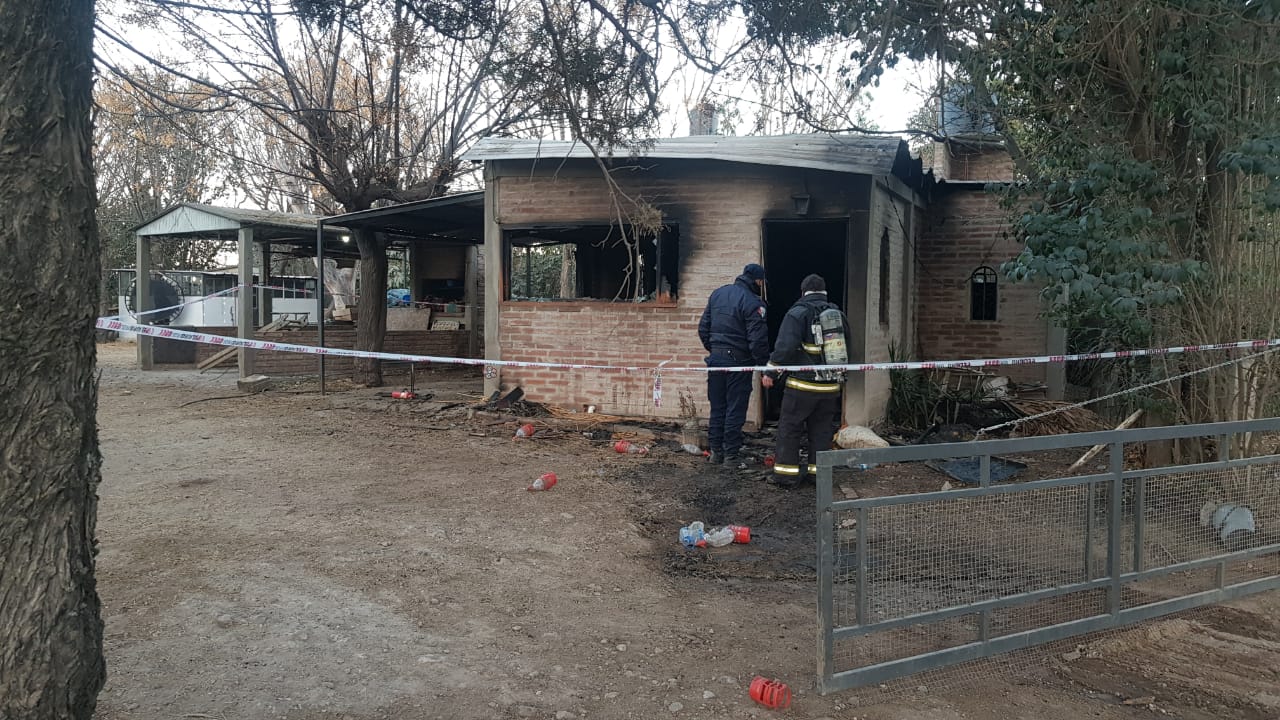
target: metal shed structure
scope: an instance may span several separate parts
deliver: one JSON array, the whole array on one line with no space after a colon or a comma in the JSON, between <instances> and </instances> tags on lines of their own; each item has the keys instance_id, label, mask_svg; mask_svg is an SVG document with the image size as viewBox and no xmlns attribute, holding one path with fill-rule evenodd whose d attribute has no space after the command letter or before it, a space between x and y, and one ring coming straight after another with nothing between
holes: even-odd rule
<instances>
[{"instance_id":1,"label":"metal shed structure","mask_svg":"<svg viewBox=\"0 0 1280 720\"><path fill-rule=\"evenodd\" d=\"M484 214L485 192L481 190L449 195L322 218L316 221L317 237L335 226L350 231L363 230L384 234L389 247L409 247L411 255L411 277L420 265L416 256L427 248L437 250L451 248L471 249L484 243ZM480 289L482 269L478 266L472 253L464 253L463 301L464 321L469 337L468 344L471 355L475 356L482 341L479 326L482 298ZM316 241L318 264L322 265L326 251L323 243ZM410 278L412 296L417 299L421 289L416 277ZM323 326L320 327L319 345L324 346ZM322 384L324 375L324 356L320 355Z\"/></svg>"},{"instance_id":2,"label":"metal shed structure","mask_svg":"<svg viewBox=\"0 0 1280 720\"><path fill-rule=\"evenodd\" d=\"M261 285L269 285L270 247L274 244L309 247L316 242L316 229L321 217L314 215L221 207L195 203L184 203L168 209L132 230L136 239L136 278L150 277L152 268L152 242L203 239L216 239L236 242L239 258L238 285L253 286L255 264L262 266ZM252 338L254 331L254 299L252 293L240 292L237 298L237 337ZM341 240L347 231L337 226L329 226L321 236L330 253L351 256L351 250ZM153 308L150 282L136 282L136 310L141 313ZM152 339L142 335L138 339L139 366L145 370L153 368ZM252 374L252 350L240 349L238 355L239 372L242 377ZM270 319L270 293L259 290L258 313Z\"/></svg>"},{"instance_id":3,"label":"metal shed structure","mask_svg":"<svg viewBox=\"0 0 1280 720\"><path fill-rule=\"evenodd\" d=\"M483 244L484 191L475 191L333 216L231 208L187 202L168 209L133 229L137 242L136 277L150 277L153 271L152 242L212 239L235 242L239 258L237 285L250 286L254 281L254 267L260 267L259 284L270 285L271 247L289 246L291 255L317 259L316 286L323 287L323 268L325 259L359 259L359 252L350 235L362 229L383 235L389 248L408 248L411 255L426 249L468 249ZM236 302L236 336L252 339L256 325L267 325L272 315L270 291L259 289L257 299L251 293L240 293ZM480 343L478 315L481 269L467 258L464 282L466 296L464 321L472 337L469 343L474 354ZM139 314L155 308L150 283L136 283L135 306ZM153 339L140 336L138 347L140 368L153 369ZM254 351L241 349L238 354L240 376L252 375ZM317 346L325 346L324 322L317 323ZM316 317L324 317L323 293L317 294ZM324 362L320 355L319 366L323 378Z\"/></svg>"}]
</instances>

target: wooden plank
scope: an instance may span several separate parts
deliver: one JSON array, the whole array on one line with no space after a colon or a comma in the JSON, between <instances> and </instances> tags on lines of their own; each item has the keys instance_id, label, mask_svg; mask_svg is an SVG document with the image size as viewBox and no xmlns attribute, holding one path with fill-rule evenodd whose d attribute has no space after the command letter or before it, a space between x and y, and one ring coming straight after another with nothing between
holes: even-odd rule
<instances>
[{"instance_id":1,"label":"wooden plank","mask_svg":"<svg viewBox=\"0 0 1280 720\"><path fill-rule=\"evenodd\" d=\"M197 369L202 373L212 368L225 363L237 354L239 347L231 347L223 350L197 364ZM290 320L283 316L266 325L261 328L256 332L268 332L281 329L290 324Z\"/></svg>"},{"instance_id":2,"label":"wooden plank","mask_svg":"<svg viewBox=\"0 0 1280 720\"><path fill-rule=\"evenodd\" d=\"M1095 457L1107 445L1102 444L1094 446L1089 450L1067 469L1066 473L1071 473L1078 469ZM1126 418L1115 430L1123 430L1132 426L1139 418L1143 414L1143 410L1139 409Z\"/></svg>"},{"instance_id":3,"label":"wooden plank","mask_svg":"<svg viewBox=\"0 0 1280 720\"><path fill-rule=\"evenodd\" d=\"M230 347L222 350L212 356L197 364L198 370L202 373L212 368L222 364L234 357L239 348L237 347Z\"/></svg>"}]
</instances>

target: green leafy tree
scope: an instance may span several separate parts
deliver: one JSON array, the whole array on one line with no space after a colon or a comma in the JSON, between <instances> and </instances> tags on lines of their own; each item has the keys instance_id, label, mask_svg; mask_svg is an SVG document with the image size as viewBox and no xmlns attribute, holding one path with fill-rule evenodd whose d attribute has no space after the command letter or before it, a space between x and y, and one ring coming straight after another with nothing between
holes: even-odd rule
<instances>
[{"instance_id":1,"label":"green leafy tree","mask_svg":"<svg viewBox=\"0 0 1280 720\"><path fill-rule=\"evenodd\" d=\"M1277 335L1280 316L1273 303L1258 302L1280 291L1277 223L1280 146L1280 26L1271 4L1185 1L1173 3L1096 2L1055 6L1052 16L1026 15L1014 21L1002 75L986 82L1003 101L1009 134L1020 147L1030 182L1010 194L1027 208L1016 220L1027 247L1006 269L1012 277L1046 284L1046 299L1067 298L1056 310L1082 348L1208 343ZM1179 421L1206 421L1256 416L1275 391L1275 365L1270 354L1170 386L1169 401ZM1157 363L1133 363L1118 376L1127 381L1200 369L1222 358L1200 354Z\"/></svg>"},{"instance_id":2,"label":"green leafy tree","mask_svg":"<svg viewBox=\"0 0 1280 720\"><path fill-rule=\"evenodd\" d=\"M843 40L847 49L847 76L854 86L872 86L885 69L903 60L930 61L944 68L942 87L960 91L964 105L1003 136L1024 181L1004 189L1026 250L1005 269L1012 278L1044 285L1046 308L1068 324L1078 347L1122 348L1153 343L1196 343L1275 335L1280 331L1280 309L1258 300L1280 291L1276 263L1280 133L1280 3L1270 0L1223 3L1210 0L1047 2L968 0L947 3L750 0L744 4L756 38L780 46ZM1274 392L1275 369L1269 356L1171 387L1170 400L1180 420L1222 419L1254 415ZM1132 365L1130 371L1168 373L1200 369L1218 360L1207 355L1181 357L1170 366Z\"/></svg>"}]
</instances>

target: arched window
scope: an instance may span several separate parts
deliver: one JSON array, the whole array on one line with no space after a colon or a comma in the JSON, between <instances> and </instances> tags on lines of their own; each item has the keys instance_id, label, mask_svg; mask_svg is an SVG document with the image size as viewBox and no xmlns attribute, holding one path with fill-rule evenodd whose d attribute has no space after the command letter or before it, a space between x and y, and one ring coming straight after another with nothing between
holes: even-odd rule
<instances>
[{"instance_id":1,"label":"arched window","mask_svg":"<svg viewBox=\"0 0 1280 720\"><path fill-rule=\"evenodd\" d=\"M997 317L998 295L997 273L992 267L982 266L973 271L969 279L970 289L970 315L972 321L995 321Z\"/></svg>"},{"instance_id":2,"label":"arched window","mask_svg":"<svg viewBox=\"0 0 1280 720\"><path fill-rule=\"evenodd\" d=\"M880 240L879 255L879 322L883 325L888 325L890 321L890 284L891 262L891 250L889 229L885 228Z\"/></svg>"}]
</instances>

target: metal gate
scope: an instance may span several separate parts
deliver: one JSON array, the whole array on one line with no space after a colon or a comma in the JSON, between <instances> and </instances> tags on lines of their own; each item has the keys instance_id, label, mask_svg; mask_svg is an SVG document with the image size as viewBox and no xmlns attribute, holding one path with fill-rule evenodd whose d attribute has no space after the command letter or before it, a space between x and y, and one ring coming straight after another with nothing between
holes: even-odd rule
<instances>
[{"instance_id":1,"label":"metal gate","mask_svg":"<svg viewBox=\"0 0 1280 720\"><path fill-rule=\"evenodd\" d=\"M1245 434L1280 430L1280 417L1253 421L1087 433L1069 435L826 452L818 454L818 688L823 693L860 686L1118 626L1280 587L1280 454L1232 459L1231 440ZM980 478L973 486L930 493L834 500L833 469L970 457ZM1102 473L993 485L991 471L1021 453L1096 446L1107 446L1092 467ZM1126 444L1208 437L1216 442L1215 461L1153 469L1125 470Z\"/></svg>"}]
</instances>

